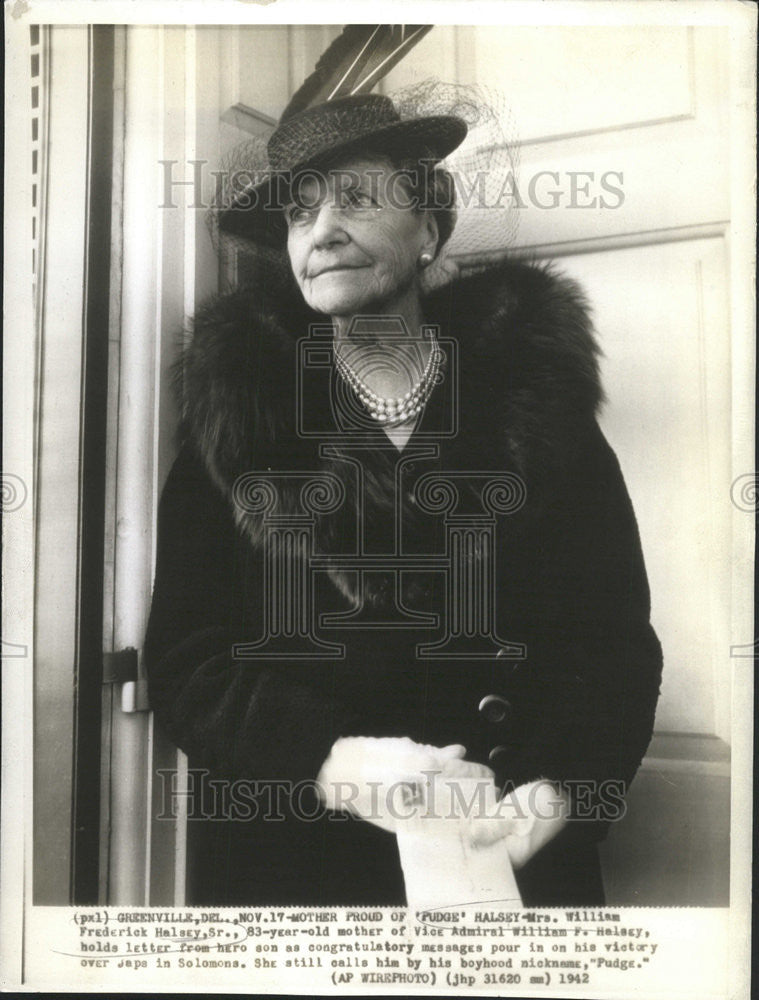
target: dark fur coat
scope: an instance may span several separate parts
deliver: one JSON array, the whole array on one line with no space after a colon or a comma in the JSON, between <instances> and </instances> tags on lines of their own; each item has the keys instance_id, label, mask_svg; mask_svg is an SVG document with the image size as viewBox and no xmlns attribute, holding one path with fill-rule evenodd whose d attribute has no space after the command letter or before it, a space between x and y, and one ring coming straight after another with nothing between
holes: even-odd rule
<instances>
[{"instance_id":1,"label":"dark fur coat","mask_svg":"<svg viewBox=\"0 0 759 1000\"><path fill-rule=\"evenodd\" d=\"M311 784L335 740L342 735L404 735L433 745L463 743L470 758L491 765L503 787L544 776L566 784L577 818L519 874L526 902L575 905L603 900L594 843L612 820L650 740L661 672L661 650L649 622L649 593L636 524L619 466L595 421L601 398L596 348L582 295L574 284L548 269L510 262L453 282L426 299L424 318L438 329L448 364L408 445L399 453L380 429L344 417L320 318L286 281L269 281L215 301L200 311L177 377L183 404L182 444L162 497L155 587L145 650L153 705L160 724L189 755L195 781L191 829L201 858L189 896L206 903L398 903L404 894L394 838L364 822L318 814ZM313 560L311 574L291 570L308 590L299 626L273 615L272 551L274 537L302 547L289 567ZM493 582L492 608L480 597L478 627L452 621L451 579ZM510 493L505 505L484 504L483 484L500 479ZM335 502L307 504L303 490L310 474ZM479 708L491 693L499 697L497 719ZM465 522L456 570L452 569L455 530ZM265 815L276 788L281 818ZM408 557L401 572L387 555Z\"/></svg>"}]
</instances>

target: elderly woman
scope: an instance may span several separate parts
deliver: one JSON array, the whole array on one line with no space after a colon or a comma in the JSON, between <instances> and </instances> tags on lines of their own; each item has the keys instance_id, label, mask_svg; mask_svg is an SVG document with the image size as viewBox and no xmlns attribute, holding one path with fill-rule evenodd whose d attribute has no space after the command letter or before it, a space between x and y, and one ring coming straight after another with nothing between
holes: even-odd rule
<instances>
[{"instance_id":1,"label":"elderly woman","mask_svg":"<svg viewBox=\"0 0 759 1000\"><path fill-rule=\"evenodd\" d=\"M189 754L192 769L190 835L195 844L190 902L221 904L402 904L404 883L395 834L403 820L396 789L429 787L432 773L491 782L520 806L518 823L505 814L488 821L485 841L507 837L522 897L528 905L600 904L604 899L596 844L614 818L650 739L661 670L660 646L649 623L649 594L635 520L618 464L594 419L601 396L594 342L581 293L545 267L503 262L424 294L422 278L454 228L454 185L438 163L465 138L466 125L453 115L401 120L390 99L371 95L334 100L284 117L268 144L272 174L221 215L221 227L274 250L290 267L260 266L247 286L201 309L182 366L184 440L162 495L155 588L146 644L153 709L170 737ZM511 503L495 503L491 485L512 488ZM560 810L536 808L546 788ZM309 507L309 479L324 494Z\"/></svg>"}]
</instances>

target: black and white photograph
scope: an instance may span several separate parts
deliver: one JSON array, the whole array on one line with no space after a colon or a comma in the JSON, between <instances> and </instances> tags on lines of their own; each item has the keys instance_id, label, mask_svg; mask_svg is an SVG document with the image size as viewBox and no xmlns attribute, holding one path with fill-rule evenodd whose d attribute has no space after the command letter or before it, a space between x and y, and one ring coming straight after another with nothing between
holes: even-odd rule
<instances>
[{"instance_id":1,"label":"black and white photograph","mask_svg":"<svg viewBox=\"0 0 759 1000\"><path fill-rule=\"evenodd\" d=\"M618 997L749 997L756 477L754 324L756 8L739 2L382 3L365 24L347 4L214 3L16 2L6 2L3 534L2 986L22 990Z\"/></svg>"}]
</instances>

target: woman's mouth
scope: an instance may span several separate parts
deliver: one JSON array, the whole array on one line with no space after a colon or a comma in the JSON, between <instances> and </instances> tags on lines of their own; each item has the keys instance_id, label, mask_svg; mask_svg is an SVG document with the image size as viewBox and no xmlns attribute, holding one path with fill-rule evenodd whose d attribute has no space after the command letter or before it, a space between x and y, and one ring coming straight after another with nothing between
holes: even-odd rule
<instances>
[{"instance_id":1,"label":"woman's mouth","mask_svg":"<svg viewBox=\"0 0 759 1000\"><path fill-rule=\"evenodd\" d=\"M327 274L332 273L349 271L361 269L368 265L358 265L340 264L321 268L309 274L308 277L311 279Z\"/></svg>"}]
</instances>

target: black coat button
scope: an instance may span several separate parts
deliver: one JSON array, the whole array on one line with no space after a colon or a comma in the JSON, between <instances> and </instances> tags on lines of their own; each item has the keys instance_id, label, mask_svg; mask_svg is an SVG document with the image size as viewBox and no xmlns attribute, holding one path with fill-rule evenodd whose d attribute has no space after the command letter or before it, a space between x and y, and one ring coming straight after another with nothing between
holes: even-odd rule
<instances>
[{"instance_id":1,"label":"black coat button","mask_svg":"<svg viewBox=\"0 0 759 1000\"><path fill-rule=\"evenodd\" d=\"M499 695L491 694L482 698L478 707L480 713L485 720L492 723L498 723L503 721L511 711L511 703L506 699Z\"/></svg>"},{"instance_id":2,"label":"black coat button","mask_svg":"<svg viewBox=\"0 0 759 1000\"><path fill-rule=\"evenodd\" d=\"M490 750L488 757L490 762L496 764L500 759L502 762L504 755L509 754L510 748L506 746L497 746Z\"/></svg>"}]
</instances>

